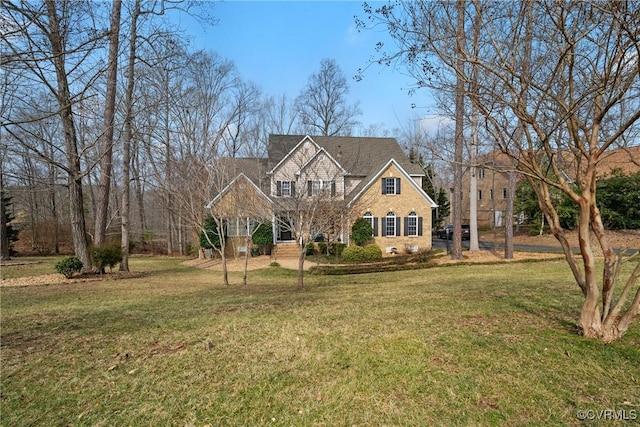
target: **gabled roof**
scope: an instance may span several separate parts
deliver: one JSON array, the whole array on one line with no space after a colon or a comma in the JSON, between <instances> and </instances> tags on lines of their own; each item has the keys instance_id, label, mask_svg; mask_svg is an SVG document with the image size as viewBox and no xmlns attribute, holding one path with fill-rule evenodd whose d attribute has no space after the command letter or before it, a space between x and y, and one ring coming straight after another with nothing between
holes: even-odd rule
<instances>
[{"instance_id":1,"label":"gabled roof","mask_svg":"<svg viewBox=\"0 0 640 427\"><path fill-rule=\"evenodd\" d=\"M269 170L268 174L271 174L292 155L296 152L298 148L306 142L310 142L314 145L319 149L322 148L317 145L312 138L307 135L303 137L292 147L286 152L281 156L283 157L276 162L274 161L278 159L269 157L269 160L276 164ZM271 145L271 137L269 145ZM269 153L269 147L267 152Z\"/></svg>"},{"instance_id":2,"label":"gabled roof","mask_svg":"<svg viewBox=\"0 0 640 427\"><path fill-rule=\"evenodd\" d=\"M299 174L317 158L322 154L325 154L330 160L332 162L338 167L343 175L347 173L340 163L329 154L324 148L320 147L320 149L316 151L316 153L312 156L305 162L297 173Z\"/></svg>"},{"instance_id":3,"label":"gabled roof","mask_svg":"<svg viewBox=\"0 0 640 427\"><path fill-rule=\"evenodd\" d=\"M261 188L260 188L243 172L242 172L234 178L229 184L224 187L222 191L211 200L205 207L206 209L210 209L226 195L230 191L232 187L242 179L244 179L263 197L270 203L273 203L269 196L264 193Z\"/></svg>"},{"instance_id":4,"label":"gabled roof","mask_svg":"<svg viewBox=\"0 0 640 427\"><path fill-rule=\"evenodd\" d=\"M223 175L215 180L221 184L226 185L236 178L241 172L264 192L269 193L270 179L266 174L268 165L267 159L263 158L254 158L223 158L219 159L220 167L216 168L216 172ZM218 188L223 187L220 184Z\"/></svg>"},{"instance_id":5,"label":"gabled roof","mask_svg":"<svg viewBox=\"0 0 640 427\"><path fill-rule=\"evenodd\" d=\"M395 138L363 137L338 137L291 135L277 135L271 134L269 138L269 143L267 149L271 171L299 144L308 139L326 150L342 167L348 175L353 176L365 177L373 173L383 164L391 158L395 159L410 176L425 176L421 165L411 162L398 143Z\"/></svg>"},{"instance_id":6,"label":"gabled roof","mask_svg":"<svg viewBox=\"0 0 640 427\"><path fill-rule=\"evenodd\" d=\"M379 182L379 180L384 172L393 164L396 168L410 185L415 189L432 208L438 207L437 203L434 202L414 180L409 174L395 159L391 158L376 171L375 173L371 174L364 180L352 191L351 196L347 204L349 206L358 199L373 185Z\"/></svg>"}]
</instances>

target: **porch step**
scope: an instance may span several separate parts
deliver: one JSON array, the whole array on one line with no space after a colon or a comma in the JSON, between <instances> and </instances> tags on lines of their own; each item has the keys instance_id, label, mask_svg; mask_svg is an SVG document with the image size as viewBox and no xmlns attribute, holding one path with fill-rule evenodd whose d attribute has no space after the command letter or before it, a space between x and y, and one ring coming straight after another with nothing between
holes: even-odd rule
<instances>
[{"instance_id":1,"label":"porch step","mask_svg":"<svg viewBox=\"0 0 640 427\"><path fill-rule=\"evenodd\" d=\"M273 249L273 254L277 258L298 258L298 247L296 243L277 243Z\"/></svg>"}]
</instances>

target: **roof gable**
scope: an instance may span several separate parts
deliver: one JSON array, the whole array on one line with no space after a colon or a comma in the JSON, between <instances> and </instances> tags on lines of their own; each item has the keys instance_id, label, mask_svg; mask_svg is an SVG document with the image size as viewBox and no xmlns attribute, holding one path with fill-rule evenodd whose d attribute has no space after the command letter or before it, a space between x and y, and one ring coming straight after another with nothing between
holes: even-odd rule
<instances>
[{"instance_id":1,"label":"roof gable","mask_svg":"<svg viewBox=\"0 0 640 427\"><path fill-rule=\"evenodd\" d=\"M301 139L299 141L296 145L289 149L279 161L269 170L268 174L273 174L275 170L288 161L298 150L301 147L306 143L309 142L316 147L316 152L321 148L310 136L306 135ZM277 160L269 158L273 161ZM268 151L271 152L271 150Z\"/></svg>"},{"instance_id":2,"label":"roof gable","mask_svg":"<svg viewBox=\"0 0 640 427\"><path fill-rule=\"evenodd\" d=\"M317 146L325 149L345 171L347 175L365 177L378 170L381 165L394 158L410 176L424 176L424 172L420 164L412 163L395 138L363 137L340 137L289 135L277 135L271 134L269 138L268 155L271 164L279 164L283 158L291 152L303 141L308 138L314 142Z\"/></svg>"},{"instance_id":3,"label":"roof gable","mask_svg":"<svg viewBox=\"0 0 640 427\"><path fill-rule=\"evenodd\" d=\"M373 174L368 177L353 191L353 195L348 202L348 206L350 206L357 200L373 185L378 182L381 176L393 165L407 181L423 198L433 209L439 206L434 202L414 180L402 166L394 159L392 158L387 162Z\"/></svg>"},{"instance_id":4,"label":"roof gable","mask_svg":"<svg viewBox=\"0 0 640 427\"><path fill-rule=\"evenodd\" d=\"M235 185L240 184L242 180L247 181L251 187L255 190L257 194L264 198L267 202L271 204L273 203L269 196L266 195L259 186L258 186L242 172L232 180L229 184L225 186L221 192L217 195L206 205L205 204L205 209L210 209L218 203Z\"/></svg>"},{"instance_id":5,"label":"roof gable","mask_svg":"<svg viewBox=\"0 0 640 427\"><path fill-rule=\"evenodd\" d=\"M336 161L324 148L320 147L320 149L315 152L313 156L312 156L305 162L297 173L297 175L301 173L323 154L333 163L335 164L342 174L346 174L346 172L339 162Z\"/></svg>"}]
</instances>

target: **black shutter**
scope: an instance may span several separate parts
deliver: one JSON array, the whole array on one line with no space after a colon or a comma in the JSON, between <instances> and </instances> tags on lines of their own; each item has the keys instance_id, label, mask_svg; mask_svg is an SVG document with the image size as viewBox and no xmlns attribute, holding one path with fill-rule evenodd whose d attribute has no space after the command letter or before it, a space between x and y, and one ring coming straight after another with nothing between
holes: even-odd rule
<instances>
[{"instance_id":1,"label":"black shutter","mask_svg":"<svg viewBox=\"0 0 640 427\"><path fill-rule=\"evenodd\" d=\"M277 187L276 194L277 196L281 196L282 194L282 183L281 181L277 181Z\"/></svg>"},{"instance_id":2,"label":"black shutter","mask_svg":"<svg viewBox=\"0 0 640 427\"><path fill-rule=\"evenodd\" d=\"M336 194L336 183L334 182L332 182L331 187L331 195L333 198Z\"/></svg>"},{"instance_id":3,"label":"black shutter","mask_svg":"<svg viewBox=\"0 0 640 427\"><path fill-rule=\"evenodd\" d=\"M399 217L396 217L395 220L395 224L396 230L395 235L397 236L401 236L401 222Z\"/></svg>"},{"instance_id":4,"label":"black shutter","mask_svg":"<svg viewBox=\"0 0 640 427\"><path fill-rule=\"evenodd\" d=\"M408 236L409 221L409 217L404 217L404 236Z\"/></svg>"},{"instance_id":5,"label":"black shutter","mask_svg":"<svg viewBox=\"0 0 640 427\"><path fill-rule=\"evenodd\" d=\"M310 180L308 180L307 183L307 192L309 197L312 196L313 182Z\"/></svg>"},{"instance_id":6,"label":"black shutter","mask_svg":"<svg viewBox=\"0 0 640 427\"><path fill-rule=\"evenodd\" d=\"M395 182L396 185L395 186L396 193L394 194L401 194L401 179L399 178L395 178L396 181Z\"/></svg>"},{"instance_id":7,"label":"black shutter","mask_svg":"<svg viewBox=\"0 0 640 427\"><path fill-rule=\"evenodd\" d=\"M379 218L375 217L373 219L373 236L376 237L378 236L378 219Z\"/></svg>"},{"instance_id":8,"label":"black shutter","mask_svg":"<svg viewBox=\"0 0 640 427\"><path fill-rule=\"evenodd\" d=\"M386 178L382 178L381 182L382 190L382 195L387 194L386 191Z\"/></svg>"},{"instance_id":9,"label":"black shutter","mask_svg":"<svg viewBox=\"0 0 640 427\"><path fill-rule=\"evenodd\" d=\"M417 233L418 231L418 236L422 236L423 234L423 219L422 217L418 217L418 228Z\"/></svg>"},{"instance_id":10,"label":"black shutter","mask_svg":"<svg viewBox=\"0 0 640 427\"><path fill-rule=\"evenodd\" d=\"M386 225L387 219L388 218L385 217L381 218L381 225L382 229L381 230L381 236L386 236Z\"/></svg>"},{"instance_id":11,"label":"black shutter","mask_svg":"<svg viewBox=\"0 0 640 427\"><path fill-rule=\"evenodd\" d=\"M295 197L296 194L295 189L295 181L290 181L291 195L293 197Z\"/></svg>"}]
</instances>

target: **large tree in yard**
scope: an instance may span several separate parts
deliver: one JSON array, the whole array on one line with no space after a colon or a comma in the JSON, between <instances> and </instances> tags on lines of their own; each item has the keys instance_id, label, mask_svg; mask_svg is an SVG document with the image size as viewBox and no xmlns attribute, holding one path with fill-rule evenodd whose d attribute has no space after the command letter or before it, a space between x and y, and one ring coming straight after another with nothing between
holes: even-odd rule
<instances>
[{"instance_id":1,"label":"large tree in yard","mask_svg":"<svg viewBox=\"0 0 640 427\"><path fill-rule=\"evenodd\" d=\"M497 136L497 147L513 159L514 170L530 183L553 234L561 244L568 264L584 298L578 321L579 330L583 335L608 342L619 339L640 316L640 262L631 268L629 276L621 277L622 265L631 259L610 245L596 195L598 166L610 151L626 144L637 144L633 137L637 132L640 108L640 5L636 2L559 2L555 1L482 3L471 1L466 6L469 22L479 14L480 31L479 50L476 55L466 50L464 61L476 68L475 90L467 95L479 113L488 131ZM414 37L410 60L402 62L409 67L424 67L422 59L428 58L435 70L440 63L452 63L446 52L435 52L428 48L436 29L430 26L432 2L397 2L376 10L370 9L370 16L387 24L394 37ZM580 256L575 257L559 218L557 200L554 194L565 194L578 209L577 226ZM603 262L598 262L597 253L602 253Z\"/></svg>"}]
</instances>

